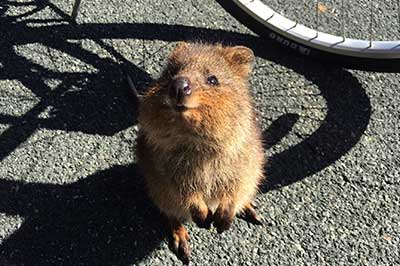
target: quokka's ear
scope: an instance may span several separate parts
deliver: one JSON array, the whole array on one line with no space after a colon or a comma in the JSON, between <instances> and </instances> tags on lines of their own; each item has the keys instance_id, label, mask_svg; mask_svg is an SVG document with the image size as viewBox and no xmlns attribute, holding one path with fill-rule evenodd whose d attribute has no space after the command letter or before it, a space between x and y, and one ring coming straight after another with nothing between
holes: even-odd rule
<instances>
[{"instance_id":1,"label":"quokka's ear","mask_svg":"<svg viewBox=\"0 0 400 266\"><path fill-rule=\"evenodd\" d=\"M169 57L169 59L173 59L179 55L181 53L187 49L189 49L188 48L190 44L186 42L182 41L178 42L177 43L177 44L170 54Z\"/></svg>"},{"instance_id":2,"label":"quokka's ear","mask_svg":"<svg viewBox=\"0 0 400 266\"><path fill-rule=\"evenodd\" d=\"M233 70L239 75L243 77L247 77L250 73L251 72L254 61L254 54L252 50L244 46L235 46L233 47L227 47L226 46L224 55L225 59L229 62Z\"/></svg>"}]
</instances>

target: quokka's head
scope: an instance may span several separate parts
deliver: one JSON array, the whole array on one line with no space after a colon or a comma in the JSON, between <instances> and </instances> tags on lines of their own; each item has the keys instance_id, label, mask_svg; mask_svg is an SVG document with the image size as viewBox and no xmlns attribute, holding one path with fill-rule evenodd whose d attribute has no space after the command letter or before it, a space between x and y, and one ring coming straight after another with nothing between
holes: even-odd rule
<instances>
[{"instance_id":1,"label":"quokka's head","mask_svg":"<svg viewBox=\"0 0 400 266\"><path fill-rule=\"evenodd\" d=\"M165 80L168 97L167 104L177 112L189 112L195 109L206 109L222 107L225 101L234 102L241 99L243 93L247 93L247 79L250 73L254 59L253 53L249 48L242 46L237 46L231 47L219 45L209 45L193 43L180 42L172 52L168 59L167 66L162 75L162 79Z\"/></svg>"},{"instance_id":2,"label":"quokka's head","mask_svg":"<svg viewBox=\"0 0 400 266\"><path fill-rule=\"evenodd\" d=\"M145 130L160 139L167 139L184 135L209 137L221 139L233 134L234 131L245 127L251 118L252 107L248 87L248 77L251 71L254 58L253 51L243 46L227 46L180 42L171 53L168 58L166 67L160 77L150 89L144 100L139 117L139 122Z\"/></svg>"}]
</instances>

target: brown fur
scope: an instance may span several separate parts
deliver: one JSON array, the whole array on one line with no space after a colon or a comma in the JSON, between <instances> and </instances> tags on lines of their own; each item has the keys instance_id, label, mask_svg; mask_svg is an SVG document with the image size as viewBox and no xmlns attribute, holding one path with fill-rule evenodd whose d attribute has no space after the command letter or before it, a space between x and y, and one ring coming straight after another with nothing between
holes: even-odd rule
<instances>
[{"instance_id":1,"label":"brown fur","mask_svg":"<svg viewBox=\"0 0 400 266\"><path fill-rule=\"evenodd\" d=\"M150 197L162 212L172 221L184 221L192 218L199 226L208 227L212 219L219 232L228 229L235 215L247 209L255 195L259 184L263 179L264 154L260 131L256 123L252 101L249 93L247 80L254 58L252 51L244 46L226 47L219 45L212 45L179 43L168 59L167 66L160 77L151 87L142 103L138 118L140 131L137 150L139 163L143 169ZM190 80L193 93L185 98L185 105L189 108L181 113L173 108L175 103L173 98L168 96L168 90L171 79L180 76L186 77ZM212 86L206 82L209 75L216 75L220 85Z\"/></svg>"}]
</instances>

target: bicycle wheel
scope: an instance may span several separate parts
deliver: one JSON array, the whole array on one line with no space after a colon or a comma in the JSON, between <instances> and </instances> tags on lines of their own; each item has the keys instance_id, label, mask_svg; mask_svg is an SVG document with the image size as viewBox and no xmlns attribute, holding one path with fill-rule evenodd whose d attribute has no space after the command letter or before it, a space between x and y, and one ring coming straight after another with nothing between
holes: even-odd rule
<instances>
[{"instance_id":1,"label":"bicycle wheel","mask_svg":"<svg viewBox=\"0 0 400 266\"><path fill-rule=\"evenodd\" d=\"M349 7L348 1L341 0L340 8L342 12L338 17L339 22L340 34L331 34L321 30L322 13L326 11L327 6L320 1L310 0L314 8L311 12L314 19L314 26L307 26L286 17L276 12L266 4L267 0L234 0L230 1L222 0L216 0L220 5L240 22L256 33L299 53L305 56L309 56L339 64L344 67L364 70L381 71L400 71L400 1L392 8L396 14L392 18L397 27L394 31L399 33L395 38L396 40L374 40L374 31L373 27L377 24L374 20L374 12L376 8L373 0L366 0L368 3L367 7L361 8L369 14L363 23L368 25L364 31L368 31L360 38L350 38L346 28L346 24L349 17L354 16Z\"/></svg>"}]
</instances>

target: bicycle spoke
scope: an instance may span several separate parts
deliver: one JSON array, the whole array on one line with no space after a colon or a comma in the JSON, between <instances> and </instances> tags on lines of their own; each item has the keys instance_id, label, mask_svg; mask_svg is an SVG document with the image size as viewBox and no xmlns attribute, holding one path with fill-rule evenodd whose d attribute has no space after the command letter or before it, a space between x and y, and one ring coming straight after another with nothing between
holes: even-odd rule
<instances>
[{"instance_id":1,"label":"bicycle spoke","mask_svg":"<svg viewBox=\"0 0 400 266\"><path fill-rule=\"evenodd\" d=\"M81 2L81 0L75 0L73 7L73 10L71 14L71 18L74 22L75 21L78 14Z\"/></svg>"},{"instance_id":2,"label":"bicycle spoke","mask_svg":"<svg viewBox=\"0 0 400 266\"><path fill-rule=\"evenodd\" d=\"M318 38L319 22L319 0L316 0L315 12L316 12L315 28L315 29L317 32L317 36Z\"/></svg>"},{"instance_id":3,"label":"bicycle spoke","mask_svg":"<svg viewBox=\"0 0 400 266\"><path fill-rule=\"evenodd\" d=\"M398 13L398 17L399 31L400 33L400 0L397 1Z\"/></svg>"},{"instance_id":4,"label":"bicycle spoke","mask_svg":"<svg viewBox=\"0 0 400 266\"><path fill-rule=\"evenodd\" d=\"M374 0L370 0L370 18L369 35L369 47L373 46L372 45L373 33L373 6Z\"/></svg>"},{"instance_id":5,"label":"bicycle spoke","mask_svg":"<svg viewBox=\"0 0 400 266\"><path fill-rule=\"evenodd\" d=\"M343 0L341 0L341 31L343 39L344 42L346 35L345 26L346 28L346 16L345 1Z\"/></svg>"}]
</instances>

